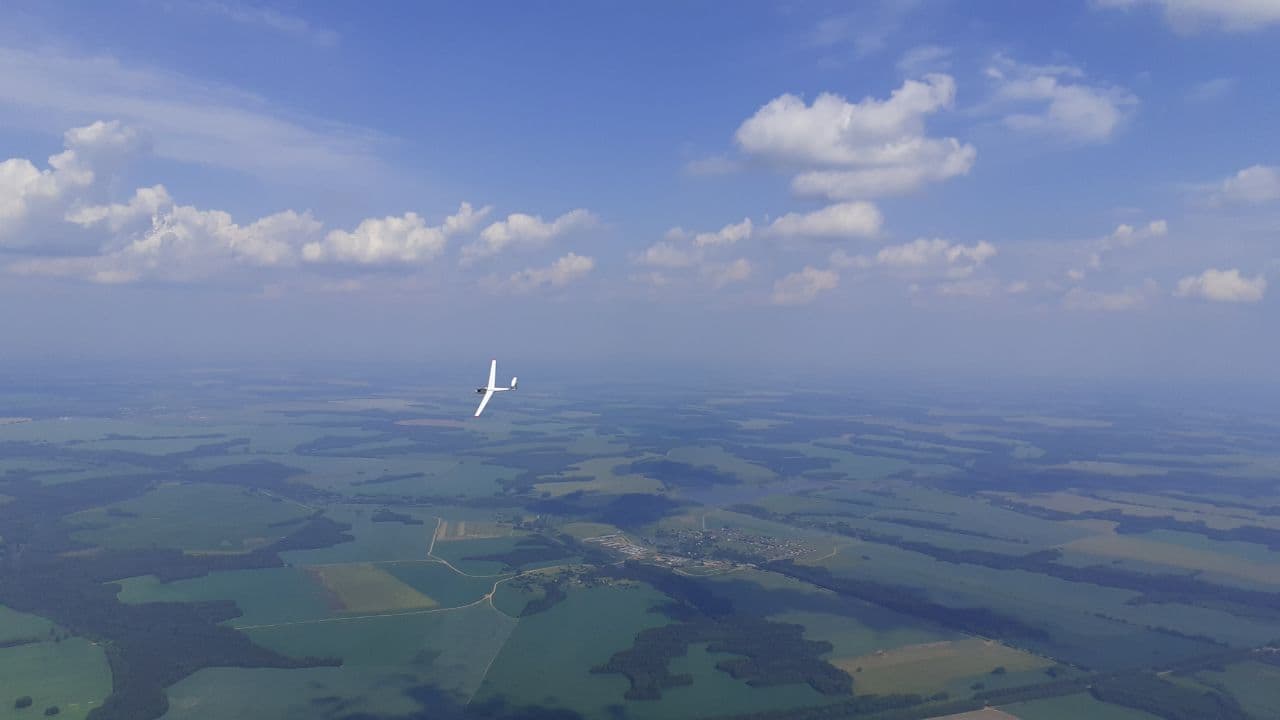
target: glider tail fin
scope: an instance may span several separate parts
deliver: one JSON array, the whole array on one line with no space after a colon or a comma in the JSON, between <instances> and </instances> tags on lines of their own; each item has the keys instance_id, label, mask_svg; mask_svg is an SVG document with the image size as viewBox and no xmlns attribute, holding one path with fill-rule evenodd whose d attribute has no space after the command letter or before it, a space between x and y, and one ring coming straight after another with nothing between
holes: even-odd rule
<instances>
[{"instance_id":1,"label":"glider tail fin","mask_svg":"<svg viewBox=\"0 0 1280 720\"><path fill-rule=\"evenodd\" d=\"M511 381L510 386L511 390L516 390L518 383L518 377L513 377Z\"/></svg>"}]
</instances>

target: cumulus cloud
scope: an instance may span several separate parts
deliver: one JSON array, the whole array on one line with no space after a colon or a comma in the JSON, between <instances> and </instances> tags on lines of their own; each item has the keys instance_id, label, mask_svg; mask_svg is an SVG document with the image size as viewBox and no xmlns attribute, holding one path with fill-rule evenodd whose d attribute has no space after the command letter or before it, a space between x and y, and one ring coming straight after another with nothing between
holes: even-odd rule
<instances>
[{"instance_id":1,"label":"cumulus cloud","mask_svg":"<svg viewBox=\"0 0 1280 720\"><path fill-rule=\"evenodd\" d=\"M294 267L304 262L360 266L425 263L441 255L451 237L475 234L492 210L462 202L457 212L433 227L416 213L365 219L350 230L334 229L325 234L322 224L308 213L286 210L246 223L237 223L228 212L178 204L163 184L137 188L125 202L94 202L108 195L117 177L118 164L143 145L139 132L114 120L72 129L64 135L64 151L50 158L46 169L20 157L0 162L0 250L23 256L5 267L11 273L79 278L107 284L151 280L174 282L197 281L240 268ZM488 247L500 248L513 243L535 244L593 220L585 211L574 211L548 224L530 215L515 214L486 228ZM571 272L573 265L561 265L556 272Z\"/></svg>"},{"instance_id":2,"label":"cumulus cloud","mask_svg":"<svg viewBox=\"0 0 1280 720\"><path fill-rule=\"evenodd\" d=\"M10 158L0 163L0 247L29 247L49 240L48 227L62 221L63 215L84 201L100 178L99 167L109 168L138 148L139 140L137 132L116 122L98 122L69 130L64 135L64 150L48 159L48 168L41 169L26 158Z\"/></svg>"},{"instance_id":3,"label":"cumulus cloud","mask_svg":"<svg viewBox=\"0 0 1280 720\"><path fill-rule=\"evenodd\" d=\"M302 249L302 257L309 262L352 263L362 265L376 265L396 263L419 263L432 260L443 252L450 237L473 233L491 211L489 205L476 210L470 203L463 202L456 213L447 217L439 226L431 226L418 214L411 212L398 216L365 219L351 231L336 229L329 232L322 241L308 243Z\"/></svg>"},{"instance_id":4,"label":"cumulus cloud","mask_svg":"<svg viewBox=\"0 0 1280 720\"><path fill-rule=\"evenodd\" d=\"M1261 204L1280 200L1280 167L1272 166L1254 165L1242 170L1221 182L1212 197L1213 201L1220 204Z\"/></svg>"},{"instance_id":5,"label":"cumulus cloud","mask_svg":"<svg viewBox=\"0 0 1280 720\"><path fill-rule=\"evenodd\" d=\"M1137 7L1154 7L1162 10L1168 23L1178 32L1189 33L1210 29L1219 29L1230 32L1240 32L1257 30L1280 22L1280 4L1271 0L1094 0L1094 6L1105 8L1116 8L1128 10Z\"/></svg>"},{"instance_id":6,"label":"cumulus cloud","mask_svg":"<svg viewBox=\"0 0 1280 720\"><path fill-rule=\"evenodd\" d=\"M142 219L150 219L166 208L172 207L173 201L165 187L161 184L150 187L137 189L133 197L127 203L84 206L68 212L65 217L67 221L84 227L104 225L111 231L117 232Z\"/></svg>"},{"instance_id":7,"label":"cumulus cloud","mask_svg":"<svg viewBox=\"0 0 1280 720\"><path fill-rule=\"evenodd\" d=\"M772 100L740 125L734 139L744 152L801 170L791 185L797 194L823 196L835 199L851 199L900 194L968 172L976 156L976 150L954 138L932 138L925 136L925 117L954 105L955 82L948 74L928 74L921 80L908 80L886 100L866 98L854 104L833 93L820 94L810 105L796 95L786 94Z\"/></svg>"},{"instance_id":8,"label":"cumulus cloud","mask_svg":"<svg viewBox=\"0 0 1280 720\"><path fill-rule=\"evenodd\" d=\"M881 248L875 255L862 255L850 256L842 250L835 251L831 257L832 266L859 269L882 268L910 275L941 274L951 279L965 278L997 254L997 248L991 243L984 241L968 246L937 238L921 238L908 243Z\"/></svg>"},{"instance_id":9,"label":"cumulus cloud","mask_svg":"<svg viewBox=\"0 0 1280 720\"><path fill-rule=\"evenodd\" d=\"M806 265L802 270L788 275L776 281L773 288L772 303L782 305L795 305L810 303L822 292L832 290L839 285L839 275L831 270L822 270Z\"/></svg>"},{"instance_id":10,"label":"cumulus cloud","mask_svg":"<svg viewBox=\"0 0 1280 720\"><path fill-rule=\"evenodd\" d=\"M1175 294L1180 297L1196 298L1217 302L1257 302L1263 299L1267 284L1265 277L1261 275L1251 278L1243 277L1238 269L1222 270L1210 268L1199 275L1184 277L1177 284Z\"/></svg>"},{"instance_id":11,"label":"cumulus cloud","mask_svg":"<svg viewBox=\"0 0 1280 720\"><path fill-rule=\"evenodd\" d=\"M1114 312L1136 310L1146 307L1159 293L1159 286L1154 280L1148 279L1140 286L1126 288L1118 292L1097 291L1078 287L1071 288L1063 297L1063 304L1067 309L1078 310Z\"/></svg>"},{"instance_id":12,"label":"cumulus cloud","mask_svg":"<svg viewBox=\"0 0 1280 720\"><path fill-rule=\"evenodd\" d=\"M510 214L506 219L492 223L483 230L476 241L463 248L463 263L495 255L510 247L539 247L560 236L596 225L596 216L584 209L574 209L548 222L538 216L521 213Z\"/></svg>"},{"instance_id":13,"label":"cumulus cloud","mask_svg":"<svg viewBox=\"0 0 1280 720\"><path fill-rule=\"evenodd\" d=\"M1121 224L1110 234L1097 242L1094 249L1089 258L1089 268L1098 269L1102 267L1105 257L1116 249L1133 247L1149 239L1166 237L1168 230L1168 223L1162 219L1149 221L1145 226L1134 227L1128 224ZM1073 279L1079 279L1083 277L1083 271L1073 270L1080 276Z\"/></svg>"},{"instance_id":14,"label":"cumulus cloud","mask_svg":"<svg viewBox=\"0 0 1280 720\"><path fill-rule=\"evenodd\" d=\"M858 237L862 238L873 237L878 234L883 223L883 216L873 204L865 202L846 202L831 205L809 213L790 213L778 218L768 226L768 234L775 237L807 237L837 239Z\"/></svg>"},{"instance_id":15,"label":"cumulus cloud","mask_svg":"<svg viewBox=\"0 0 1280 720\"><path fill-rule=\"evenodd\" d=\"M562 287L590 273L594 269L595 263L593 257L581 256L571 252L546 267L525 269L510 276L504 284L506 288L516 292L528 292L545 286Z\"/></svg>"},{"instance_id":16,"label":"cumulus cloud","mask_svg":"<svg viewBox=\"0 0 1280 720\"><path fill-rule=\"evenodd\" d=\"M699 247L731 245L743 240L749 239L753 234L754 226L750 218L745 218L741 222L727 225L717 231L697 234L694 239L694 244Z\"/></svg>"},{"instance_id":17,"label":"cumulus cloud","mask_svg":"<svg viewBox=\"0 0 1280 720\"><path fill-rule=\"evenodd\" d=\"M686 268L694 265L701 260L702 253L692 248L683 248L670 241L657 242L635 258L638 263L652 267L671 268Z\"/></svg>"},{"instance_id":18,"label":"cumulus cloud","mask_svg":"<svg viewBox=\"0 0 1280 720\"><path fill-rule=\"evenodd\" d=\"M198 280L239 265L264 267L290 265L297 261L296 249L307 239L319 233L322 225L308 214L287 211L264 217L248 225L238 225L226 212L201 210L190 206L178 206L152 218L151 228L137 237L117 246L110 246L96 256L36 258L12 264L8 270L19 274L74 277L101 283L124 283L147 279L180 282Z\"/></svg>"},{"instance_id":19,"label":"cumulus cloud","mask_svg":"<svg viewBox=\"0 0 1280 720\"><path fill-rule=\"evenodd\" d=\"M447 241L443 228L428 226L423 218L415 213L411 212L404 215L364 219L353 231L335 230L328 233L322 242L307 243L303 248L303 257L310 262L348 262L366 265L393 263L411 263L430 260L442 253Z\"/></svg>"},{"instance_id":20,"label":"cumulus cloud","mask_svg":"<svg viewBox=\"0 0 1280 720\"><path fill-rule=\"evenodd\" d=\"M1137 104L1137 98L1127 90L1088 82L1079 68L1067 66L1037 66L1018 63L1006 56L998 56L985 73L995 83L997 103L1027 109L1005 115L1003 121L1009 128L1061 137L1075 142L1092 143L1106 142L1110 138Z\"/></svg>"}]
</instances>

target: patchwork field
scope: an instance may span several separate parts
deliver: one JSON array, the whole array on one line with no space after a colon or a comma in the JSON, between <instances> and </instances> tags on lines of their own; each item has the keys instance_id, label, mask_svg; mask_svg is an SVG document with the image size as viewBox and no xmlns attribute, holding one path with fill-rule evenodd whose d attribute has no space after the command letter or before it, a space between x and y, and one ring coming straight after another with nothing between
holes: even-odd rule
<instances>
[{"instance_id":1,"label":"patchwork field","mask_svg":"<svg viewBox=\"0 0 1280 720\"><path fill-rule=\"evenodd\" d=\"M194 671L166 688L169 720L517 717L652 720L703 718L865 716L868 698L902 692L967 701L980 691L1025 689L1032 702L1012 702L945 720L1152 720L1153 716L1099 702L1062 678L1098 684L1116 670L1138 671L1194 694L1229 694L1256 720L1280 720L1280 675L1250 650L1280 636L1273 598L1280 595L1280 496L1257 474L1280 449L1276 422L1150 410L1064 403L1059 396L954 399L927 389L835 395L802 391L731 397L686 389L667 397L646 388L614 387L604 393L528 392L478 426L455 388L300 382L271 376L252 383L178 384L155 417L109 393L90 409L103 417L0 427L0 601L34 613L0 612L1 718L44 716L42 703L58 703L64 717L83 717L112 691L103 647L123 653L115 669L129 688L153 659ZM1258 483L1216 473L1225 458L1246 456ZM44 617L87 623L102 648L71 637ZM17 715L7 694L19 684L32 689L33 709ZM935 700L892 712L919 720L945 712ZM264 668L287 659L341 661L341 667ZM66 411L19 404L6 414L58 418ZM627 547L582 541L612 533L627 537ZM1154 675L1175 661L1191 668L1185 675ZM1131 517L1174 519L1122 526ZM101 547L66 552L78 540Z\"/></svg>"},{"instance_id":2,"label":"patchwork field","mask_svg":"<svg viewBox=\"0 0 1280 720\"><path fill-rule=\"evenodd\" d=\"M351 614L383 612L437 607L439 603L398 579L378 566L362 563L355 564L312 566L307 570L333 597L339 609Z\"/></svg>"}]
</instances>

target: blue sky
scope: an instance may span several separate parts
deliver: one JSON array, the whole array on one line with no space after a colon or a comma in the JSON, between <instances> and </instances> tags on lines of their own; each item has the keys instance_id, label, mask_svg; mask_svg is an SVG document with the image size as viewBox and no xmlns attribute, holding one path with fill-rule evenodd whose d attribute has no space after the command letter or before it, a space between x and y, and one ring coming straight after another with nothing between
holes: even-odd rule
<instances>
[{"instance_id":1,"label":"blue sky","mask_svg":"<svg viewBox=\"0 0 1280 720\"><path fill-rule=\"evenodd\" d=\"M1280 175L1280 0L1085 0L1059 3L910 1L820 2L343 4L143 0L118 4L9 2L0 13L0 361L16 363L150 359L182 364L323 361L456 363L497 354L536 365L787 372L1279 379Z\"/></svg>"}]
</instances>

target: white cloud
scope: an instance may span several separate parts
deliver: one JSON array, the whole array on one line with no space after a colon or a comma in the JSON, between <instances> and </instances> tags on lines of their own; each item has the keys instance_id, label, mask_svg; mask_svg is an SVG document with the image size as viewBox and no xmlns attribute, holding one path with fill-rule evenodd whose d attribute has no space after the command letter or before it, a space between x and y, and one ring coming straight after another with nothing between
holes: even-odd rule
<instances>
[{"instance_id":1,"label":"white cloud","mask_svg":"<svg viewBox=\"0 0 1280 720\"><path fill-rule=\"evenodd\" d=\"M963 145L954 138L939 140L924 138L914 138L905 142L901 148L902 163L854 170L817 170L800 173L792 179L791 187L796 194L806 196L819 196L834 199L848 199L900 195L912 192L931 182L937 182L968 173L976 158L976 149L970 145Z\"/></svg>"},{"instance_id":2,"label":"white cloud","mask_svg":"<svg viewBox=\"0 0 1280 720\"><path fill-rule=\"evenodd\" d=\"M767 103L739 127L734 138L744 152L804 170L793 180L792 189L799 194L849 199L898 194L913 191L925 184L968 173L977 151L954 138L937 139L925 136L925 117L954 105L955 82L948 74L928 74L921 80L908 80L886 100L866 98L854 104L831 92L819 95L811 105L795 95L785 94Z\"/></svg>"},{"instance_id":3,"label":"white cloud","mask_svg":"<svg viewBox=\"0 0 1280 720\"><path fill-rule=\"evenodd\" d=\"M715 232L700 233L695 236L694 243L699 247L731 245L743 240L747 240L752 236L754 229L753 223L748 217L741 222L727 225Z\"/></svg>"},{"instance_id":4,"label":"white cloud","mask_svg":"<svg viewBox=\"0 0 1280 720\"><path fill-rule=\"evenodd\" d=\"M32 247L50 240L49 230L59 224L70 208L84 199L101 179L100 168L110 168L139 147L138 133L114 121L106 122L98 121L86 126L70 129L64 135L64 151L48 158L48 168L42 170L26 158L10 158L0 163L0 247Z\"/></svg>"},{"instance_id":5,"label":"white cloud","mask_svg":"<svg viewBox=\"0 0 1280 720\"><path fill-rule=\"evenodd\" d=\"M924 82L909 79L885 101L867 98L857 103L850 103L838 95L823 92L810 106L797 96L785 94L766 104L738 128L736 135L737 143L749 153L783 161L827 165L844 165L881 162L891 158L896 148L884 144L903 138L922 135L925 116L954 104L955 82L949 75L934 74L926 77Z\"/></svg>"},{"instance_id":6,"label":"white cloud","mask_svg":"<svg viewBox=\"0 0 1280 720\"><path fill-rule=\"evenodd\" d=\"M772 297L773 304L790 305L804 304L813 301L819 293L837 288L840 279L836 272L829 270L821 270L807 265L802 270L788 275L775 282Z\"/></svg>"},{"instance_id":7,"label":"white cloud","mask_svg":"<svg viewBox=\"0 0 1280 720\"><path fill-rule=\"evenodd\" d=\"M329 187L338 182L356 183L385 169L373 152L381 140L371 131L296 116L273 107L261 97L169 72L131 66L109 56L90 57L0 47L0 111L8 123L39 129L82 122L86 116L114 118L146 131L157 157L238 170L259 175L322 183Z\"/></svg>"},{"instance_id":8,"label":"white cloud","mask_svg":"<svg viewBox=\"0 0 1280 720\"><path fill-rule=\"evenodd\" d=\"M541 268L530 268L514 274L506 281L505 287L516 292L526 292L545 286L562 287L577 279L583 277L592 271L595 265L595 259L570 252L547 267Z\"/></svg>"},{"instance_id":9,"label":"white cloud","mask_svg":"<svg viewBox=\"0 0 1280 720\"><path fill-rule=\"evenodd\" d=\"M1141 6L1157 7L1162 9L1168 23L1178 32L1189 33L1207 29L1220 29L1231 32L1253 31L1280 22L1280 4L1274 0L1094 0L1094 4L1099 7L1129 9Z\"/></svg>"},{"instance_id":10,"label":"white cloud","mask_svg":"<svg viewBox=\"0 0 1280 720\"><path fill-rule=\"evenodd\" d=\"M1243 204L1260 204L1280 200L1280 167L1273 166L1253 165L1222 181L1212 199L1218 203Z\"/></svg>"},{"instance_id":11,"label":"white cloud","mask_svg":"<svg viewBox=\"0 0 1280 720\"><path fill-rule=\"evenodd\" d=\"M985 241L969 246L937 238L931 239L922 238L900 245L884 247L872 256L862 255L850 256L842 250L835 251L831 257L832 266L857 269L884 268L902 274L917 276L924 274L940 274L953 279L967 277L997 254L997 247Z\"/></svg>"},{"instance_id":12,"label":"white cloud","mask_svg":"<svg viewBox=\"0 0 1280 720\"><path fill-rule=\"evenodd\" d=\"M1004 123L1015 130L1034 132L1063 137L1078 142L1094 143L1107 141L1127 117L1137 103L1137 98L1122 88L1088 84L1078 68L1066 66L1038 66L1021 64L1003 56L998 56L987 70L987 75L996 85L996 98L1001 104L1036 107L1034 112L1013 112L1004 116Z\"/></svg>"},{"instance_id":13,"label":"white cloud","mask_svg":"<svg viewBox=\"0 0 1280 720\"><path fill-rule=\"evenodd\" d=\"M322 225L308 214L286 211L264 217L248 225L237 225L227 212L202 210L189 206L178 206L153 217L151 228L133 239L111 244L94 256L39 258L14 263L7 269L18 274L74 277L101 283L124 283L147 279L180 282L199 280L238 266L287 266L297 262L297 248L320 232Z\"/></svg>"},{"instance_id":14,"label":"white cloud","mask_svg":"<svg viewBox=\"0 0 1280 720\"><path fill-rule=\"evenodd\" d=\"M636 258L636 262L647 266L669 268L682 268L689 267L699 262L701 258L701 253L692 249L682 248L670 242L658 242L648 248Z\"/></svg>"},{"instance_id":15,"label":"white cloud","mask_svg":"<svg viewBox=\"0 0 1280 720\"><path fill-rule=\"evenodd\" d=\"M1130 287L1118 292L1110 292L1089 290L1079 287L1072 288L1063 296L1063 304L1066 309L1113 312L1135 310L1146 307L1159 293L1159 285L1153 280L1147 279L1140 287Z\"/></svg>"},{"instance_id":16,"label":"white cloud","mask_svg":"<svg viewBox=\"0 0 1280 720\"><path fill-rule=\"evenodd\" d=\"M411 212L404 215L364 219L353 231L335 230L328 233L322 242L310 242L303 247L302 255L308 262L345 262L366 265L394 263L413 263L431 260L443 252L447 241L446 233L441 227L429 227L423 218Z\"/></svg>"},{"instance_id":17,"label":"white cloud","mask_svg":"<svg viewBox=\"0 0 1280 720\"><path fill-rule=\"evenodd\" d=\"M1257 302L1263 299L1267 284L1265 277L1261 275L1251 278L1243 277L1238 269L1221 270L1210 268L1199 275L1184 277L1178 283L1174 294L1180 297L1191 297L1218 302Z\"/></svg>"},{"instance_id":18,"label":"white cloud","mask_svg":"<svg viewBox=\"0 0 1280 720\"><path fill-rule=\"evenodd\" d=\"M753 274L753 268L750 262L744 258L739 258L729 263L703 266L703 275L715 289L721 288L729 284L746 280Z\"/></svg>"},{"instance_id":19,"label":"white cloud","mask_svg":"<svg viewBox=\"0 0 1280 720\"><path fill-rule=\"evenodd\" d=\"M1168 223L1162 219L1149 221L1145 226L1134 227L1128 224L1119 224L1112 233L1096 242L1094 251L1089 256L1089 268L1098 269L1102 267L1104 258L1116 249L1128 248L1150 239L1166 237L1168 230ZM1075 270L1068 273L1075 281L1083 278L1083 272Z\"/></svg>"},{"instance_id":20,"label":"white cloud","mask_svg":"<svg viewBox=\"0 0 1280 720\"><path fill-rule=\"evenodd\" d=\"M846 202L832 205L809 213L790 213L778 218L768 226L768 234L777 237L810 237L835 239L861 237L874 237L879 233L884 219L874 204L863 202Z\"/></svg>"},{"instance_id":21,"label":"white cloud","mask_svg":"<svg viewBox=\"0 0 1280 720\"><path fill-rule=\"evenodd\" d=\"M173 201L163 184L145 188L138 188L130 201L124 204L116 204L85 206L69 211L65 217L66 221L85 227L104 225L112 232L117 232L140 220L150 219L165 209L173 206Z\"/></svg>"},{"instance_id":22,"label":"white cloud","mask_svg":"<svg viewBox=\"0 0 1280 720\"><path fill-rule=\"evenodd\" d=\"M441 229L448 238L458 235L465 235L473 233L492 211L492 206L484 206L477 210L469 202L462 202L457 213L447 217Z\"/></svg>"},{"instance_id":23,"label":"white cloud","mask_svg":"<svg viewBox=\"0 0 1280 720\"><path fill-rule=\"evenodd\" d=\"M555 238L571 232L591 227L596 224L596 217L584 209L574 209L548 222L537 216L521 213L510 214L506 219L492 223L483 230L477 240L463 248L463 263L470 262L480 258L496 255L509 247L540 247Z\"/></svg>"}]
</instances>

